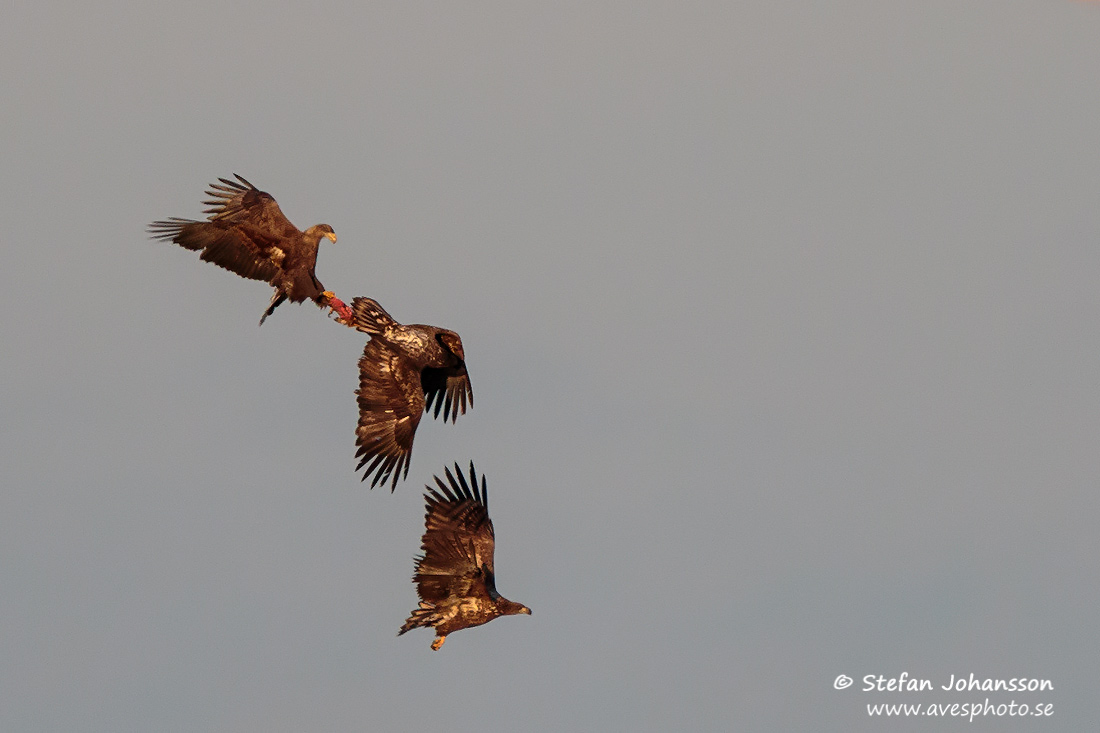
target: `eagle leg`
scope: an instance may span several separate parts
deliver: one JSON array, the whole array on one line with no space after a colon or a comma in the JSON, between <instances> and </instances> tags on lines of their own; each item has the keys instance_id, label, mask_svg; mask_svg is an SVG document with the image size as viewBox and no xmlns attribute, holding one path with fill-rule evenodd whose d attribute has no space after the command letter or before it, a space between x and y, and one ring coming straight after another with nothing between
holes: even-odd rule
<instances>
[{"instance_id":1,"label":"eagle leg","mask_svg":"<svg viewBox=\"0 0 1100 733\"><path fill-rule=\"evenodd\" d=\"M443 645L446 639L446 635L439 635L432 643L430 648L434 651L439 650Z\"/></svg>"},{"instance_id":2,"label":"eagle leg","mask_svg":"<svg viewBox=\"0 0 1100 733\"><path fill-rule=\"evenodd\" d=\"M279 305L286 300L286 295L279 289L277 287L272 296L269 306L260 319L259 325L262 326L267 317L270 316Z\"/></svg>"}]
</instances>

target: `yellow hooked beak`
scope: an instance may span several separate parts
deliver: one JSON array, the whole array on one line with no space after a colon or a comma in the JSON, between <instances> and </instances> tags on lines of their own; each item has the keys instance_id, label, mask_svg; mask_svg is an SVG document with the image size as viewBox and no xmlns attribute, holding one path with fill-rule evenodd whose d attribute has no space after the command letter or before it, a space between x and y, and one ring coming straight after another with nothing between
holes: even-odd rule
<instances>
[{"instance_id":1,"label":"yellow hooked beak","mask_svg":"<svg viewBox=\"0 0 1100 733\"><path fill-rule=\"evenodd\" d=\"M328 239L335 243L337 242L337 235L333 232L326 232L323 236Z\"/></svg>"}]
</instances>

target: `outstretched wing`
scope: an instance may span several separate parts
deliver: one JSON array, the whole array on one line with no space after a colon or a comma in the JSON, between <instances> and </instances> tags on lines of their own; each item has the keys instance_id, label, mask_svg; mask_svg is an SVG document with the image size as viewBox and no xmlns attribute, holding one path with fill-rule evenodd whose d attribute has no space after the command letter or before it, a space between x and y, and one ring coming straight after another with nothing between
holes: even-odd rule
<instances>
[{"instance_id":1,"label":"outstretched wing","mask_svg":"<svg viewBox=\"0 0 1100 733\"><path fill-rule=\"evenodd\" d=\"M188 249L202 252L200 257L246 278L269 281L277 275L286 250L300 239L301 234L282 213L274 199L238 175L236 182L221 178L206 193L214 198L204 202L211 207L204 211L209 215L207 222L176 218L153 222L148 229L153 238L174 242Z\"/></svg>"},{"instance_id":2,"label":"outstretched wing","mask_svg":"<svg viewBox=\"0 0 1100 733\"><path fill-rule=\"evenodd\" d=\"M379 340L372 338L367 344L359 361L360 385L357 395L359 408L359 420L356 432L358 449L356 456L361 459L355 470L366 468L362 481L372 475L371 488L384 483L392 478L391 491L395 489L398 480L407 474L414 434L424 408L424 397L419 374L409 365L407 357L392 350Z\"/></svg>"},{"instance_id":3,"label":"outstretched wing","mask_svg":"<svg viewBox=\"0 0 1100 733\"><path fill-rule=\"evenodd\" d=\"M437 489L429 487L426 496L425 531L422 540L423 555L417 559L414 577L420 599L433 604L465 598L496 598L493 575L494 532L487 508L487 488L483 475L479 487L477 475L471 461L468 482L456 462L454 474L446 468L446 482L436 475Z\"/></svg>"},{"instance_id":4,"label":"outstretched wing","mask_svg":"<svg viewBox=\"0 0 1100 733\"><path fill-rule=\"evenodd\" d=\"M433 412L433 417L438 418L442 410L444 422L449 419L453 424L459 414L465 414L468 402L472 406L472 388L464 361L457 367L436 368L428 367L421 371L421 380L426 399L425 410Z\"/></svg>"},{"instance_id":5,"label":"outstretched wing","mask_svg":"<svg viewBox=\"0 0 1100 733\"><path fill-rule=\"evenodd\" d=\"M292 231L298 231L284 215L273 197L266 192L262 191L238 174L234 174L235 181L220 177L217 183L211 184L206 194L214 198L203 202L210 207L204 211L212 221L232 222L247 225L267 232L273 236L281 237Z\"/></svg>"}]
</instances>

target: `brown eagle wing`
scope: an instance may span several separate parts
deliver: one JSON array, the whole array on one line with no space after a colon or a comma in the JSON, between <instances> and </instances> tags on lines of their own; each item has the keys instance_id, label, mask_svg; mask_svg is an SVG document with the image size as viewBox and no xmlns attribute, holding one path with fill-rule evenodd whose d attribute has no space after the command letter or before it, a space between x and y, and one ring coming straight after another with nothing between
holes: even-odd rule
<instances>
[{"instance_id":1,"label":"brown eagle wing","mask_svg":"<svg viewBox=\"0 0 1100 733\"><path fill-rule=\"evenodd\" d=\"M371 488L384 483L392 477L391 491L395 489L398 480L407 474L414 434L424 409L424 397L419 374L411 366L405 356L392 350L379 340L372 338L367 344L359 361L360 386L356 393L359 407L359 419L356 431L358 449L356 456L361 459L355 470L366 468L362 481L372 475Z\"/></svg>"},{"instance_id":2,"label":"brown eagle wing","mask_svg":"<svg viewBox=\"0 0 1100 733\"><path fill-rule=\"evenodd\" d=\"M153 238L172 241L188 249L201 252L200 258L220 266L246 278L271 281L278 273L287 249L300 245L301 233L283 214L272 195L259 190L238 174L236 182L221 178L206 193L214 198L204 202L211 207L203 212L209 214L207 222L175 218L154 222L148 229Z\"/></svg>"},{"instance_id":3,"label":"brown eagle wing","mask_svg":"<svg viewBox=\"0 0 1100 733\"><path fill-rule=\"evenodd\" d=\"M422 539L423 556L417 559L414 577L420 599L435 604L462 598L490 598L495 596L493 573L494 536L493 525L488 515L486 482L482 476L479 490L476 472L471 461L468 482L457 464L454 473L446 469L447 483L435 476L438 489L429 487L426 496L425 532Z\"/></svg>"}]
</instances>

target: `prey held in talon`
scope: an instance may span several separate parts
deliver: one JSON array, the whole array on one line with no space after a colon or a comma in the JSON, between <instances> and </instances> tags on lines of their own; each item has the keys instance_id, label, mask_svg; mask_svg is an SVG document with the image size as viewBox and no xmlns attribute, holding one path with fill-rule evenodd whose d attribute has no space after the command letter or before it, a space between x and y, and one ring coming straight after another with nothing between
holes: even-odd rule
<instances>
[{"instance_id":1,"label":"prey held in talon","mask_svg":"<svg viewBox=\"0 0 1100 733\"><path fill-rule=\"evenodd\" d=\"M321 294L324 299L324 304L330 308L330 312L337 316L337 321L350 327L355 327L350 323L352 316L352 312L348 306L331 291L325 291Z\"/></svg>"}]
</instances>

